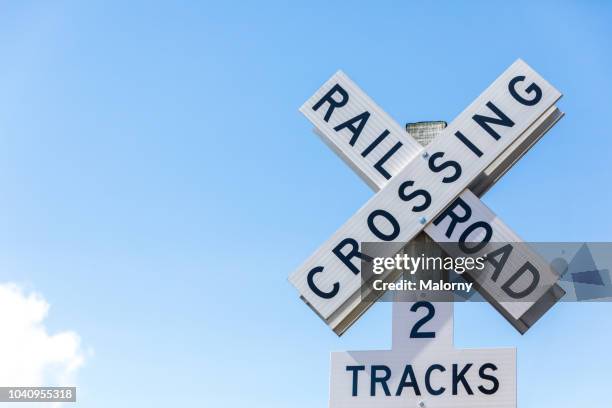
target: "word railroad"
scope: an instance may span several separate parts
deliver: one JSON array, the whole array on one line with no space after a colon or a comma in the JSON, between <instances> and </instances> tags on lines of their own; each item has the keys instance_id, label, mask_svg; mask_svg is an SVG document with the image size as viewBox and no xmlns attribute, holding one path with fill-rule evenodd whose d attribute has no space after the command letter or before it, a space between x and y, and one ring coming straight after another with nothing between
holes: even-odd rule
<instances>
[{"instance_id":1,"label":"word railroad","mask_svg":"<svg viewBox=\"0 0 612 408\"><path fill-rule=\"evenodd\" d=\"M564 293L557 283L558 275L479 199L509 168L564 115L554 106L562 95L522 60L517 60L431 142L424 148L389 116L342 72L335 73L301 108L301 112L314 124L316 133L360 175L377 193L363 206L290 276L290 281L298 290L302 299L339 335L349 328L373 302L361 300L361 261L368 257L360 249L363 242L385 242L391 253L397 253L422 232L438 243L456 243L443 248L451 256L484 257L487 261L483 270L465 271L463 275L521 334L530 328ZM394 281L398 277L388 274L387 281Z\"/></svg>"}]
</instances>

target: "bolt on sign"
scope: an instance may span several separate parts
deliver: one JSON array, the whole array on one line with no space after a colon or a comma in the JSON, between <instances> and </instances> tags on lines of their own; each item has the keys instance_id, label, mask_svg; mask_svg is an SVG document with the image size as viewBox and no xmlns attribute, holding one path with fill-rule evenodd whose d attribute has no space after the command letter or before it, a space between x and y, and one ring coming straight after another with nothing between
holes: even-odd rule
<instances>
[{"instance_id":1,"label":"bolt on sign","mask_svg":"<svg viewBox=\"0 0 612 408\"><path fill-rule=\"evenodd\" d=\"M522 60L517 60L424 149L412 138L342 72L338 72L319 89L300 109L315 126L317 132L377 193L301 266L290 277L290 281L298 290L302 299L340 336L371 304L360 300L360 261L364 256L359 247L361 242L387 242L393 252L399 252L403 246L423 231L437 242L457 242L460 249L468 247L482 251L489 242L521 242L520 238L477 198L497 180L551 127L563 116L555 104L562 95ZM475 283L481 294L520 332L524 332L564 294L556 282L558 277L541 259L524 245L515 252L511 244L503 254L503 270L495 274L495 279L482 273ZM507 300L502 287L510 281L524 280L530 276L538 281L528 298Z\"/></svg>"},{"instance_id":2,"label":"bolt on sign","mask_svg":"<svg viewBox=\"0 0 612 408\"><path fill-rule=\"evenodd\" d=\"M515 348L493 349L455 349L453 345L453 302L430 302L422 300L416 302L396 301L393 305L392 349L381 351L352 351L331 353L330 408L367 408L375 406L382 408L471 408L476 407L499 408L516 408L516 352Z\"/></svg>"}]
</instances>

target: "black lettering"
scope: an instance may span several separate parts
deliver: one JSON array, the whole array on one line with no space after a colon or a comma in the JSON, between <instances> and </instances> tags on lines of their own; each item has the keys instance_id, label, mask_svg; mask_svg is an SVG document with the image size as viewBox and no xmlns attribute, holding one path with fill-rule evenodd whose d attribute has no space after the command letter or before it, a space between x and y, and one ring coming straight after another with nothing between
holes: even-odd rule
<instances>
[{"instance_id":1,"label":"black lettering","mask_svg":"<svg viewBox=\"0 0 612 408\"><path fill-rule=\"evenodd\" d=\"M487 245L491 238L493 233L492 228L487 222L483 221L477 221L466 228L459 238L459 247L464 253L469 254L476 253ZM467 245L467 240L470 234L478 228L484 229L485 235L482 241L471 247Z\"/></svg>"},{"instance_id":2,"label":"black lettering","mask_svg":"<svg viewBox=\"0 0 612 408\"><path fill-rule=\"evenodd\" d=\"M507 282L502 285L502 290L511 297L515 299L523 298L533 291L536 287L539 282L540 278L539 271L530 262L526 262ZM511 288L514 283L526 272L530 272L532 276L532 281L528 287L521 291L517 292Z\"/></svg>"},{"instance_id":3,"label":"black lettering","mask_svg":"<svg viewBox=\"0 0 612 408\"><path fill-rule=\"evenodd\" d=\"M366 123L370 116L370 112L366 111L334 127L334 131L339 131L346 128L352 133L352 135L349 143L352 147L358 139ZM355 122L357 124L355 127Z\"/></svg>"},{"instance_id":4,"label":"black lettering","mask_svg":"<svg viewBox=\"0 0 612 408\"><path fill-rule=\"evenodd\" d=\"M386 396L390 396L391 394L388 387L387 382L391 376L391 371L389 367L385 365L371 365L371 380L370 395L375 397L376 393L376 384L380 383ZM383 377L378 377L376 373L378 371L384 371L385 373Z\"/></svg>"},{"instance_id":5,"label":"black lettering","mask_svg":"<svg viewBox=\"0 0 612 408\"><path fill-rule=\"evenodd\" d=\"M383 166L386 161L398 150L400 149L403 144L401 142L397 142L384 156L379 159L377 163L375 163L374 168L387 179L387 180L391 178L391 176L388 172Z\"/></svg>"},{"instance_id":6,"label":"black lettering","mask_svg":"<svg viewBox=\"0 0 612 408\"><path fill-rule=\"evenodd\" d=\"M481 157L484 153L476 146L465 136L464 136L462 132L458 131L456 133L455 131L455 136L461 141L463 142L465 146L469 148L477 157Z\"/></svg>"},{"instance_id":7,"label":"black lettering","mask_svg":"<svg viewBox=\"0 0 612 408\"><path fill-rule=\"evenodd\" d=\"M329 102L329 107L325 114L324 119L325 122L328 122L331 116L334 109L344 106L349 101L349 97L346 91L338 84L336 84L325 94L321 100L320 100L312 107L313 111L317 111L325 102ZM336 100L332 97L337 93L343 98L340 101Z\"/></svg>"},{"instance_id":8,"label":"black lettering","mask_svg":"<svg viewBox=\"0 0 612 408\"><path fill-rule=\"evenodd\" d=\"M370 230L375 236L381 240L386 241L390 241L394 240L398 236L400 232L400 228L399 224L395 218L390 213L382 209L378 209L371 212L367 220L367 224ZM377 216L381 216L389 222L393 229L393 231L389 234L384 233L375 225L374 221Z\"/></svg>"},{"instance_id":9,"label":"black lettering","mask_svg":"<svg viewBox=\"0 0 612 408\"><path fill-rule=\"evenodd\" d=\"M507 244L487 254L486 259L495 269L491 277L494 282L496 282L514 247L510 244ZM498 262L495 258L501 254L501 258Z\"/></svg>"},{"instance_id":10,"label":"black lettering","mask_svg":"<svg viewBox=\"0 0 612 408\"><path fill-rule=\"evenodd\" d=\"M465 378L466 373L471 367L473 363L469 363L459 372L457 372L458 366L457 364L453 364L452 373L452 394L457 396L458 391L458 387L459 383L461 383L469 395L473 395L473 392L469 385L469 384Z\"/></svg>"},{"instance_id":11,"label":"black lettering","mask_svg":"<svg viewBox=\"0 0 612 408\"><path fill-rule=\"evenodd\" d=\"M454 173L452 175L444 177L442 180L443 183L451 183L457 180L460 176L462 172L461 165L460 167L459 163L453 160L444 161L441 165L436 165L434 162L435 160L444 156L444 152L436 152L430 156L428 163L430 170L436 173L440 172L449 167L451 167L454 169Z\"/></svg>"},{"instance_id":12,"label":"black lettering","mask_svg":"<svg viewBox=\"0 0 612 408\"><path fill-rule=\"evenodd\" d=\"M442 372L446 371L445 367L439 364L432 364L427 370L425 374L425 385L428 392L432 395L440 395L444 393L446 389L445 387L441 387L435 390L431 385L431 375L434 370L438 370L438 371Z\"/></svg>"},{"instance_id":13,"label":"black lettering","mask_svg":"<svg viewBox=\"0 0 612 408\"><path fill-rule=\"evenodd\" d=\"M498 379L494 376L486 373L485 370L490 368L493 372L497 370L497 368L494 364L490 363L486 363L480 367L479 371L479 375L482 379L487 380L492 382L492 388L488 389L479 384L478 388L481 392L486 395L491 395L496 393L499 388L499 383Z\"/></svg>"},{"instance_id":14,"label":"black lettering","mask_svg":"<svg viewBox=\"0 0 612 408\"><path fill-rule=\"evenodd\" d=\"M307 278L307 282L310 289L318 296L325 299L329 299L333 297L338 293L340 285L338 282L335 282L331 291L327 292L322 291L315 285L314 280L314 276L318 273L323 272L323 266L317 266L309 271Z\"/></svg>"},{"instance_id":15,"label":"black lettering","mask_svg":"<svg viewBox=\"0 0 612 408\"><path fill-rule=\"evenodd\" d=\"M477 114L473 116L473 120L496 140L499 140L501 136L488 124L500 125L506 127L510 127L514 126L514 122L499 109L493 103L489 101L486 106L497 115L497 118L489 117Z\"/></svg>"},{"instance_id":16,"label":"black lettering","mask_svg":"<svg viewBox=\"0 0 612 408\"><path fill-rule=\"evenodd\" d=\"M355 396L354 397L358 395L358 372L361 371L365 371L365 366L361 365L359 366L348 366L346 367L346 371L352 371L352 396Z\"/></svg>"},{"instance_id":17,"label":"black lettering","mask_svg":"<svg viewBox=\"0 0 612 408\"><path fill-rule=\"evenodd\" d=\"M524 91L529 94L534 94L533 99L526 99L519 95L516 89L516 84L525 80L525 76L517 76L510 81L508 87L509 91L514 98L516 100L520 103L527 106L532 106L536 104L541 100L542 96L542 91L540 87L534 83L531 83Z\"/></svg>"},{"instance_id":18,"label":"black lettering","mask_svg":"<svg viewBox=\"0 0 612 408\"><path fill-rule=\"evenodd\" d=\"M367 261L371 261L372 258L364 254L359 251L359 243L355 239L351 238L346 238L336 245L332 251L336 256L340 260L355 274L360 274L360 269L353 264L351 260L353 257L357 257L362 260ZM350 250L346 255L341 251L348 245L352 246Z\"/></svg>"},{"instance_id":19,"label":"black lettering","mask_svg":"<svg viewBox=\"0 0 612 408\"><path fill-rule=\"evenodd\" d=\"M422 197L424 201L421 205L416 205L412 207L412 212L420 212L426 210L430 205L432 200L431 195L427 191L422 189L418 189L406 195L406 188L414 186L414 181L408 180L401 184L398 190L398 194L401 200L408 202L417 197L420 196Z\"/></svg>"},{"instance_id":20,"label":"black lettering","mask_svg":"<svg viewBox=\"0 0 612 408\"><path fill-rule=\"evenodd\" d=\"M451 220L445 234L447 238L450 238L455 228L458 223L463 223L469 220L472 214L471 207L462 199L458 197L454 202L450 205L434 220L433 224L437 225L445 218L450 216ZM463 210L463 215L459 215L453 211L458 207L461 207Z\"/></svg>"},{"instance_id":21,"label":"black lettering","mask_svg":"<svg viewBox=\"0 0 612 408\"><path fill-rule=\"evenodd\" d=\"M361 156L365 158L370 153L390 134L389 130L385 129L361 154Z\"/></svg>"},{"instance_id":22,"label":"black lettering","mask_svg":"<svg viewBox=\"0 0 612 408\"><path fill-rule=\"evenodd\" d=\"M397 396L401 396L402 392L405 387L413 387L415 395L419 396L421 395L415 375L413 369L411 365L406 365L395 395ZM407 381L408 377L410 377L410 381Z\"/></svg>"}]
</instances>

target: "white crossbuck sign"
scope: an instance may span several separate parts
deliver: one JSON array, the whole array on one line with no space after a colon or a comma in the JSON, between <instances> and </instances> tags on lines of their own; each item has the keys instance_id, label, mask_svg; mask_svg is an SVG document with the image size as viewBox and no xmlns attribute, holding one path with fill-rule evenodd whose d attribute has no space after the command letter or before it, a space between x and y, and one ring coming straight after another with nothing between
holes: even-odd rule
<instances>
[{"instance_id":1,"label":"white crossbuck sign","mask_svg":"<svg viewBox=\"0 0 612 408\"><path fill-rule=\"evenodd\" d=\"M426 301L410 302L397 301L393 305L392 350L331 352L330 408L368 408L372 407L387 408L471 408L476 407L499 408L516 408L516 352L515 348L495 349L455 349L453 345L453 302L431 303Z\"/></svg>"},{"instance_id":2,"label":"white crossbuck sign","mask_svg":"<svg viewBox=\"0 0 612 408\"><path fill-rule=\"evenodd\" d=\"M554 105L562 95L522 60L517 60L424 149L342 72L335 73L301 108L302 113L315 125L316 131L377 193L320 247L290 278L303 300L340 336L372 304L361 300L361 261L360 242L387 242L395 253L423 231L436 242L477 243L470 246L472 255L485 251L489 242L522 243L521 239L478 199L563 115ZM565 293L557 284L558 277L545 261L525 245L503 245L497 262L487 263L487 270L475 277L466 272L480 293L522 334Z\"/></svg>"}]
</instances>

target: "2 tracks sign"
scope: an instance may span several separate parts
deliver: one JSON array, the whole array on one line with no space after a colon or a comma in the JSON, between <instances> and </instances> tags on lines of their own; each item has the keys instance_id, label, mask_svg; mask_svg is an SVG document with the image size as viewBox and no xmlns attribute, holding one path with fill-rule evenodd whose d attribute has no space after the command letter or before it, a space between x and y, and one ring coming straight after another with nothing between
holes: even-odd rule
<instances>
[{"instance_id":1,"label":"2 tracks sign","mask_svg":"<svg viewBox=\"0 0 612 408\"><path fill-rule=\"evenodd\" d=\"M489 242L521 242L520 238L478 199L513 164L563 115L554 105L562 95L522 60L517 60L425 148L412 138L342 72L335 73L301 108L302 113L315 125L317 132L377 193L323 244L290 278L303 300L338 334L342 334L371 304L361 301L361 242L387 242L396 253L423 231L437 242L459 242L458 249L471 254L485 250ZM502 254L503 261L489 264L489 272L472 277L480 293L519 331L525 332L564 292L555 284L558 278L548 265L525 245L511 246ZM509 300L509 283L532 289L515 292L524 296Z\"/></svg>"},{"instance_id":2,"label":"2 tracks sign","mask_svg":"<svg viewBox=\"0 0 612 408\"><path fill-rule=\"evenodd\" d=\"M426 408L461 407L466 408L481 407L516 408L516 352L515 348L479 349L455 349L453 343L453 302L433 303L425 301L411 302L398 301L393 304L392 350L331 352L330 408L367 408L375 406L382 408Z\"/></svg>"}]
</instances>

